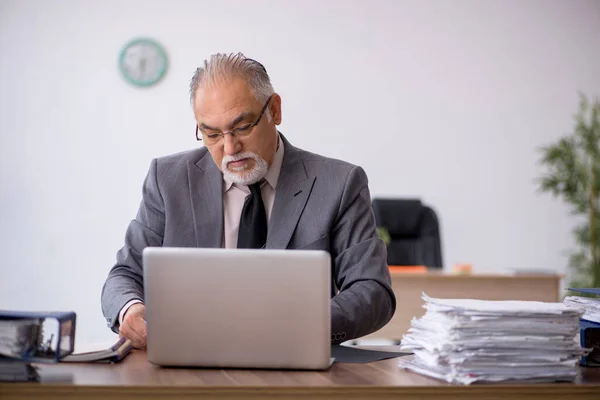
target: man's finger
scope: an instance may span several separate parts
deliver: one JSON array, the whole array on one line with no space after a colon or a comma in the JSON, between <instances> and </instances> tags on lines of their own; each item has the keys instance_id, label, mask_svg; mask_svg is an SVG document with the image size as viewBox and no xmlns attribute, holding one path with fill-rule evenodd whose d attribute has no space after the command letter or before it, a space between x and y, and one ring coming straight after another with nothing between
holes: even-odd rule
<instances>
[{"instance_id":1,"label":"man's finger","mask_svg":"<svg viewBox=\"0 0 600 400\"><path fill-rule=\"evenodd\" d=\"M146 327L146 322L140 317L135 317L137 318L133 318L128 321L128 325L131 329L133 331L143 338L143 339L145 343L147 335L146 332L147 332Z\"/></svg>"},{"instance_id":2,"label":"man's finger","mask_svg":"<svg viewBox=\"0 0 600 400\"><path fill-rule=\"evenodd\" d=\"M136 333L129 331L125 328L123 335L125 337L130 340L131 340L132 345L134 348L141 349L145 348L145 342L143 338L139 335Z\"/></svg>"},{"instance_id":3,"label":"man's finger","mask_svg":"<svg viewBox=\"0 0 600 400\"><path fill-rule=\"evenodd\" d=\"M128 321L125 321L123 325L121 326L120 331L124 336L132 341L132 345L136 348L143 349L146 345L145 331L143 335L134 330Z\"/></svg>"}]
</instances>

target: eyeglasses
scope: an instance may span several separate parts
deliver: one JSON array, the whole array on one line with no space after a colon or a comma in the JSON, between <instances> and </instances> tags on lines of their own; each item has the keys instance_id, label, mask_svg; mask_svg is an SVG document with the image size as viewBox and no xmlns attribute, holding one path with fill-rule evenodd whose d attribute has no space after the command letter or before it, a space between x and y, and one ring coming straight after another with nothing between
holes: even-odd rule
<instances>
[{"instance_id":1,"label":"eyeglasses","mask_svg":"<svg viewBox=\"0 0 600 400\"><path fill-rule=\"evenodd\" d=\"M235 128L229 131L223 132L214 132L208 133L201 130L196 124L196 129L195 133L197 141L204 141L208 145L213 145L217 143L228 134L234 135L240 137L246 137L251 135L253 131L253 128L259 124L264 113L273 95L271 95L267 100L260 113L257 120L253 123L245 124Z\"/></svg>"}]
</instances>

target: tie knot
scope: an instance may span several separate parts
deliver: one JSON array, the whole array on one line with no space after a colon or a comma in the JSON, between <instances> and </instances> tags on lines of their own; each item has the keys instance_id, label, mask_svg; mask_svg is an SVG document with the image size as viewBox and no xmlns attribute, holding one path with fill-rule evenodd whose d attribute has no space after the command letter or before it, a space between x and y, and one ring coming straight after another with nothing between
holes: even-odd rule
<instances>
[{"instance_id":1,"label":"tie knot","mask_svg":"<svg viewBox=\"0 0 600 400\"><path fill-rule=\"evenodd\" d=\"M251 185L249 185L249 188L251 192L251 194L260 196L261 194L261 186L262 180L260 181L255 183Z\"/></svg>"}]
</instances>

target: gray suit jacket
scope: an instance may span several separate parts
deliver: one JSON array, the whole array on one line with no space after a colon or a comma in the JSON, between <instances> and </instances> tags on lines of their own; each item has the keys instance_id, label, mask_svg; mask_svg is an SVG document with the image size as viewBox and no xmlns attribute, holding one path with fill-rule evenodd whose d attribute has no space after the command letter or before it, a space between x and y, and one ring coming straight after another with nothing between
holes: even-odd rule
<instances>
[{"instance_id":1,"label":"gray suit jacket","mask_svg":"<svg viewBox=\"0 0 600 400\"><path fill-rule=\"evenodd\" d=\"M330 252L332 260L332 299L331 304L332 342L336 343L366 335L383 327L392 317L396 304L386 260L386 247L377 234L366 174L362 168L337 160L327 158L295 148L282 136L285 151L271 216L266 247L270 249L318 249ZM148 246L191 247L217 248L222 246L223 230L223 176L205 147L153 160L143 186L143 196L137 215L127 229L124 246L117 254L117 262L111 270L102 290L102 309L110 328L118 332L118 313L126 303L134 299L144 299L141 251Z\"/></svg>"}]
</instances>

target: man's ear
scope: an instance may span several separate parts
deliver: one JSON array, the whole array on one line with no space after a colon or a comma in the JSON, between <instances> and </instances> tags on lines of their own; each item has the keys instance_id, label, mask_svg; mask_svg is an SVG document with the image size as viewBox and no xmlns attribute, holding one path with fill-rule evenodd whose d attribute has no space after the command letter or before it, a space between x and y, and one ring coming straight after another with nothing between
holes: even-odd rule
<instances>
[{"instance_id":1,"label":"man's ear","mask_svg":"<svg viewBox=\"0 0 600 400\"><path fill-rule=\"evenodd\" d=\"M280 125L282 121L281 104L281 97L276 93L274 93L272 98L268 109L270 115L275 125Z\"/></svg>"}]
</instances>

